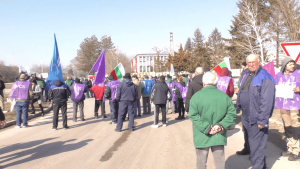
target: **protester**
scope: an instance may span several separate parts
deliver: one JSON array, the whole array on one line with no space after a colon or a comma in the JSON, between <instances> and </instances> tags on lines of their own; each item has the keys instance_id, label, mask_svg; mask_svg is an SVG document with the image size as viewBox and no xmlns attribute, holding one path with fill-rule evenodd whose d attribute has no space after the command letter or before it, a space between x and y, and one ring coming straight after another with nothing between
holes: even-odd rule
<instances>
[{"instance_id":1,"label":"protester","mask_svg":"<svg viewBox=\"0 0 300 169\"><path fill-rule=\"evenodd\" d=\"M4 128L6 123L5 121L5 117L1 107L0 108L0 128Z\"/></svg>"},{"instance_id":2,"label":"protester","mask_svg":"<svg viewBox=\"0 0 300 169\"><path fill-rule=\"evenodd\" d=\"M85 121L84 116L84 103L85 97L84 93L88 91L87 87L84 86L86 85L81 84L79 79L77 78L76 77L75 82L70 88L71 94L71 99L73 102L73 121L76 122L77 122L77 111L79 106L80 116L81 121Z\"/></svg>"},{"instance_id":3,"label":"protester","mask_svg":"<svg viewBox=\"0 0 300 169\"><path fill-rule=\"evenodd\" d=\"M225 93L231 98L233 97L234 91L234 83L232 78L228 76L229 71L227 67L223 67L221 70L221 72L218 78L218 81L217 88L221 91Z\"/></svg>"},{"instance_id":4,"label":"protester","mask_svg":"<svg viewBox=\"0 0 300 169\"><path fill-rule=\"evenodd\" d=\"M3 92L5 88L5 85L3 81L2 82L2 77L0 74L0 109L1 107L4 112L4 93Z\"/></svg>"},{"instance_id":5,"label":"protester","mask_svg":"<svg viewBox=\"0 0 300 169\"><path fill-rule=\"evenodd\" d=\"M182 76L183 78L184 83L185 81L185 85L187 85L188 81L187 75L185 74L183 74Z\"/></svg>"},{"instance_id":6,"label":"protester","mask_svg":"<svg viewBox=\"0 0 300 169\"><path fill-rule=\"evenodd\" d=\"M220 91L215 87L218 81L216 75L210 72L206 72L203 78L204 88L200 91L196 92L192 97L190 101L190 113L189 117L193 124L193 133L194 145L196 149L197 161L196 169L206 169L207 157L208 157L209 149L212 151L215 163L215 169L225 169L225 164L224 147L227 143L227 139L226 134L227 130L234 122L236 118L236 111L232 102L230 98L224 93Z\"/></svg>"},{"instance_id":7,"label":"protester","mask_svg":"<svg viewBox=\"0 0 300 169\"><path fill-rule=\"evenodd\" d=\"M143 92L142 91L143 103L143 114L149 114L151 113L151 109L150 98L149 100L150 95L153 85L153 81L148 79L150 78L147 76L149 75L145 75L144 78L145 80L141 83L141 87Z\"/></svg>"},{"instance_id":8,"label":"protester","mask_svg":"<svg viewBox=\"0 0 300 169\"><path fill-rule=\"evenodd\" d=\"M115 76L111 75L108 77L108 81L110 82L107 82L104 94L104 97L107 99L109 99L110 110L111 114L111 120L110 124L117 124L119 109L119 101L117 99L118 86L120 85L120 81L114 81L114 77Z\"/></svg>"},{"instance_id":9,"label":"protester","mask_svg":"<svg viewBox=\"0 0 300 169\"><path fill-rule=\"evenodd\" d=\"M66 82L65 80L65 84L69 87L72 86L73 82L73 80L68 76Z\"/></svg>"},{"instance_id":10,"label":"protester","mask_svg":"<svg viewBox=\"0 0 300 169\"><path fill-rule=\"evenodd\" d=\"M166 106L167 100L171 100L172 97L171 94L170 90L168 86L165 82L165 76L161 76L159 82L158 80L154 86L153 87L150 96L151 104L154 103L156 111L155 109L154 113L155 111L154 117L155 115L154 125L150 126L153 128L158 128L159 116L159 109L161 109L162 115L162 123L165 128L167 126L166 119Z\"/></svg>"},{"instance_id":11,"label":"protester","mask_svg":"<svg viewBox=\"0 0 300 169\"><path fill-rule=\"evenodd\" d=\"M300 108L300 94L299 96L300 88L300 70L295 70L295 61L289 57L287 57L282 60L282 66L280 72L277 73L274 78L276 85L288 87L293 87L293 98L286 98L276 97L275 102L275 107L280 110L281 115L283 122L284 127L287 141L287 148L288 150L282 153L282 157L288 157L288 161L296 161L300 158L299 155L299 146L300 124L299 110ZM279 90L281 89L276 89Z\"/></svg>"},{"instance_id":12,"label":"protester","mask_svg":"<svg viewBox=\"0 0 300 169\"><path fill-rule=\"evenodd\" d=\"M65 129L69 129L68 125L67 124L67 101L71 94L69 87L67 85L60 81L54 81L53 86L52 84L48 92L49 98L50 99L52 100L53 110L53 130L57 130L58 124L58 117L59 109L61 109L63 121L63 128Z\"/></svg>"},{"instance_id":13,"label":"protester","mask_svg":"<svg viewBox=\"0 0 300 169\"><path fill-rule=\"evenodd\" d=\"M48 101L48 92L53 82L52 81L47 79L46 81L46 85L44 89L45 89L45 102L47 102ZM50 103L51 101L51 99L49 99Z\"/></svg>"},{"instance_id":14,"label":"protester","mask_svg":"<svg viewBox=\"0 0 300 169\"><path fill-rule=\"evenodd\" d=\"M9 97L11 99L16 99L16 104L15 104L17 112L16 117L16 127L14 128L21 128L21 121L23 121L23 128L25 128L29 126L27 122L28 118L28 111L30 100L32 100L33 96L33 93L31 83L25 80L25 74L21 74L18 81L17 81L13 84L11 93ZM21 114L23 115L23 119L21 119Z\"/></svg>"},{"instance_id":15,"label":"protester","mask_svg":"<svg viewBox=\"0 0 300 169\"><path fill-rule=\"evenodd\" d=\"M248 68L241 82L241 89L238 94L237 103L237 112L242 111L242 121L243 129L245 133L245 140L249 139L250 150L250 156L253 169L267 168L265 160L265 150L267 142L269 122L269 119L272 115L274 107L275 97L275 84L274 80L270 74L265 70L264 70L260 64L260 60L259 56L255 54L252 54L247 57Z\"/></svg>"},{"instance_id":16,"label":"protester","mask_svg":"<svg viewBox=\"0 0 300 169\"><path fill-rule=\"evenodd\" d=\"M88 88L88 92L90 97L94 97L94 96L90 89L93 85L93 79L89 79L87 84Z\"/></svg>"},{"instance_id":17,"label":"protester","mask_svg":"<svg viewBox=\"0 0 300 169\"><path fill-rule=\"evenodd\" d=\"M189 113L190 100L195 93L199 91L203 88L203 84L202 80L203 76L203 68L201 67L199 67L195 69L195 77L194 77L192 82L189 83L188 89L186 97L185 108L186 112Z\"/></svg>"},{"instance_id":18,"label":"protester","mask_svg":"<svg viewBox=\"0 0 300 169\"><path fill-rule=\"evenodd\" d=\"M98 119L98 113L99 107L101 107L101 111L102 119L107 118L105 111L105 105L104 94L107 87L104 85L93 85L90 90L94 94L95 98L94 114L94 118L97 119Z\"/></svg>"},{"instance_id":19,"label":"protester","mask_svg":"<svg viewBox=\"0 0 300 169\"><path fill-rule=\"evenodd\" d=\"M245 63L244 61L241 65L242 69L243 69L241 74L241 78L240 76L238 83L238 88L236 89L236 93L240 92L239 91L240 86L241 84L240 83L244 74L246 73L246 69L248 69L246 61Z\"/></svg>"},{"instance_id":20,"label":"protester","mask_svg":"<svg viewBox=\"0 0 300 169\"><path fill-rule=\"evenodd\" d=\"M37 85L38 83L40 87L42 91L41 93L43 98L44 93L44 89L46 85L45 80L44 81L43 77L41 73L39 76L39 78L35 78L37 83Z\"/></svg>"},{"instance_id":21,"label":"protester","mask_svg":"<svg viewBox=\"0 0 300 169\"><path fill-rule=\"evenodd\" d=\"M176 103L178 107L177 107L179 112L179 116L176 118L174 119L176 120L180 120L185 119L184 114L185 114L184 101L185 97L183 95L184 91L183 91L185 87L186 86L182 76L181 76L176 79L178 79L178 83L176 84L174 89L173 90L174 94L175 92Z\"/></svg>"},{"instance_id":22,"label":"protester","mask_svg":"<svg viewBox=\"0 0 300 169\"><path fill-rule=\"evenodd\" d=\"M172 99L168 100L167 99L166 110L167 113L170 107L171 107L172 112L170 113L174 113L177 112L176 103L175 105L176 101L175 94L173 91L173 90L175 87L175 81L174 83L171 79L171 76L167 75L167 78L172 82L167 81L165 82L168 86L169 89L171 93Z\"/></svg>"},{"instance_id":23,"label":"protester","mask_svg":"<svg viewBox=\"0 0 300 169\"><path fill-rule=\"evenodd\" d=\"M172 83L172 77L168 74L167 73L167 78L166 82Z\"/></svg>"},{"instance_id":24,"label":"protester","mask_svg":"<svg viewBox=\"0 0 300 169\"><path fill-rule=\"evenodd\" d=\"M128 127L129 130L134 131L134 103L136 99L138 94L137 89L133 82L131 81L131 77L130 73L126 73L124 77L123 78L125 79L123 83L121 83L118 87L117 93L116 100L120 101L118 118L117 125L115 131L120 132L121 132L123 124L123 119L127 110L129 118Z\"/></svg>"},{"instance_id":25,"label":"protester","mask_svg":"<svg viewBox=\"0 0 300 169\"><path fill-rule=\"evenodd\" d=\"M137 98L134 105L135 117L141 117L141 106L140 102L141 94L141 85L138 79L137 75L133 75L132 78L133 82L136 86L137 90L138 93Z\"/></svg>"},{"instance_id":26,"label":"protester","mask_svg":"<svg viewBox=\"0 0 300 169\"><path fill-rule=\"evenodd\" d=\"M31 102L31 106L32 110L31 114L35 114L35 109L33 104L38 101L38 104L41 111L41 116L44 116L44 113L42 105L43 101L44 101L42 93L42 90L39 84L37 84L37 82L34 78L31 82L33 94L33 100Z\"/></svg>"},{"instance_id":27,"label":"protester","mask_svg":"<svg viewBox=\"0 0 300 169\"><path fill-rule=\"evenodd\" d=\"M193 78L192 80L193 76L193 74L189 74L188 76L187 87L191 81L192 83Z\"/></svg>"}]
</instances>

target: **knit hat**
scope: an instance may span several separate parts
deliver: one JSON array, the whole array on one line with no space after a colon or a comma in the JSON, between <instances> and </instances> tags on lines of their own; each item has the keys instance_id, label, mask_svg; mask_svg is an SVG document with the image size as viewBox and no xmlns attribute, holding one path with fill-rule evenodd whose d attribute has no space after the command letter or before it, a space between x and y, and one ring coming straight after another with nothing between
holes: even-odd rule
<instances>
[{"instance_id":1,"label":"knit hat","mask_svg":"<svg viewBox=\"0 0 300 169\"><path fill-rule=\"evenodd\" d=\"M125 77L124 75L123 78L128 79L132 78L131 77L130 73L125 73Z\"/></svg>"},{"instance_id":2,"label":"knit hat","mask_svg":"<svg viewBox=\"0 0 300 169\"><path fill-rule=\"evenodd\" d=\"M76 77L75 82L76 83L80 83L80 79Z\"/></svg>"},{"instance_id":3,"label":"knit hat","mask_svg":"<svg viewBox=\"0 0 300 169\"><path fill-rule=\"evenodd\" d=\"M113 75L109 75L108 78L110 80L114 80L114 76Z\"/></svg>"}]
</instances>

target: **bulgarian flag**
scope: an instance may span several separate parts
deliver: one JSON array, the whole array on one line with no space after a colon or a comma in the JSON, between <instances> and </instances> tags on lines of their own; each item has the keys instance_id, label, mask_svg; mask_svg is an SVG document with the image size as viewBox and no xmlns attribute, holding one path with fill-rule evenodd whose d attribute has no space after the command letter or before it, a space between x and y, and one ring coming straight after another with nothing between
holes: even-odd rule
<instances>
[{"instance_id":1,"label":"bulgarian flag","mask_svg":"<svg viewBox=\"0 0 300 169\"><path fill-rule=\"evenodd\" d=\"M214 68L213 69L217 74L218 76L220 74L223 67L228 67L225 61L222 62Z\"/></svg>"},{"instance_id":2,"label":"bulgarian flag","mask_svg":"<svg viewBox=\"0 0 300 169\"><path fill-rule=\"evenodd\" d=\"M114 80L117 80L122 78L125 74L125 70L122 64L120 63L109 73L114 76Z\"/></svg>"}]
</instances>

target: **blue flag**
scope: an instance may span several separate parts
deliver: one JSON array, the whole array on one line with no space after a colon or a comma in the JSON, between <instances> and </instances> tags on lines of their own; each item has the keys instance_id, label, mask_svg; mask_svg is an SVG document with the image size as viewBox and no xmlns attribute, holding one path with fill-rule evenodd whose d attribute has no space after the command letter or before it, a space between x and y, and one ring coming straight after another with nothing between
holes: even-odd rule
<instances>
[{"instance_id":1,"label":"blue flag","mask_svg":"<svg viewBox=\"0 0 300 169\"><path fill-rule=\"evenodd\" d=\"M62 74L61 65L59 55L56 39L55 33L54 35L54 41L55 39L54 48L53 55L49 70L48 79L49 80L50 80L54 81L59 80L63 82L64 82Z\"/></svg>"},{"instance_id":2,"label":"blue flag","mask_svg":"<svg viewBox=\"0 0 300 169\"><path fill-rule=\"evenodd\" d=\"M101 54L95 64L94 67L96 66L97 67L97 71L95 79L94 84L98 85L102 85L100 84L104 83L105 77L105 50L103 50Z\"/></svg>"}]
</instances>

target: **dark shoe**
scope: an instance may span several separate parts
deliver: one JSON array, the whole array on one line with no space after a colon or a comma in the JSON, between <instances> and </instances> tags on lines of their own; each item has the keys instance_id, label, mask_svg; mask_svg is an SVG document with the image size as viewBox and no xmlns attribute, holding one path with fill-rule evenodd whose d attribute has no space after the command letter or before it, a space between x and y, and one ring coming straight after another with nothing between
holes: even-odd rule
<instances>
[{"instance_id":1,"label":"dark shoe","mask_svg":"<svg viewBox=\"0 0 300 169\"><path fill-rule=\"evenodd\" d=\"M249 155L251 153L244 149L241 151L237 151L236 154L239 155Z\"/></svg>"},{"instance_id":2,"label":"dark shoe","mask_svg":"<svg viewBox=\"0 0 300 169\"><path fill-rule=\"evenodd\" d=\"M36 113L34 112L30 113L30 114L34 115Z\"/></svg>"},{"instance_id":3,"label":"dark shoe","mask_svg":"<svg viewBox=\"0 0 300 169\"><path fill-rule=\"evenodd\" d=\"M288 160L291 161L296 161L300 158L298 157L300 156L296 155L293 154L289 156Z\"/></svg>"},{"instance_id":4,"label":"dark shoe","mask_svg":"<svg viewBox=\"0 0 300 169\"><path fill-rule=\"evenodd\" d=\"M63 127L65 130L70 129L68 128L70 127L67 126Z\"/></svg>"},{"instance_id":5,"label":"dark shoe","mask_svg":"<svg viewBox=\"0 0 300 169\"><path fill-rule=\"evenodd\" d=\"M138 115L138 117L141 117L141 115Z\"/></svg>"},{"instance_id":6,"label":"dark shoe","mask_svg":"<svg viewBox=\"0 0 300 169\"><path fill-rule=\"evenodd\" d=\"M81 119L81 121L85 121L85 119Z\"/></svg>"},{"instance_id":7,"label":"dark shoe","mask_svg":"<svg viewBox=\"0 0 300 169\"><path fill-rule=\"evenodd\" d=\"M117 129L114 130L117 132L121 132L122 131L118 131Z\"/></svg>"},{"instance_id":8,"label":"dark shoe","mask_svg":"<svg viewBox=\"0 0 300 169\"><path fill-rule=\"evenodd\" d=\"M285 151L284 153L283 151L281 155L284 157L290 157L288 156L292 155L292 153L288 151Z\"/></svg>"},{"instance_id":9,"label":"dark shoe","mask_svg":"<svg viewBox=\"0 0 300 169\"><path fill-rule=\"evenodd\" d=\"M182 118L181 117L177 117L177 118L174 119L176 120L182 120Z\"/></svg>"},{"instance_id":10,"label":"dark shoe","mask_svg":"<svg viewBox=\"0 0 300 169\"><path fill-rule=\"evenodd\" d=\"M135 119L137 116L138 115L134 115Z\"/></svg>"},{"instance_id":11,"label":"dark shoe","mask_svg":"<svg viewBox=\"0 0 300 169\"><path fill-rule=\"evenodd\" d=\"M183 116L180 118L185 119L185 117Z\"/></svg>"},{"instance_id":12,"label":"dark shoe","mask_svg":"<svg viewBox=\"0 0 300 169\"><path fill-rule=\"evenodd\" d=\"M52 130L57 130L57 128L55 127L53 127Z\"/></svg>"},{"instance_id":13,"label":"dark shoe","mask_svg":"<svg viewBox=\"0 0 300 169\"><path fill-rule=\"evenodd\" d=\"M105 115L104 114L103 119L108 117Z\"/></svg>"}]
</instances>

